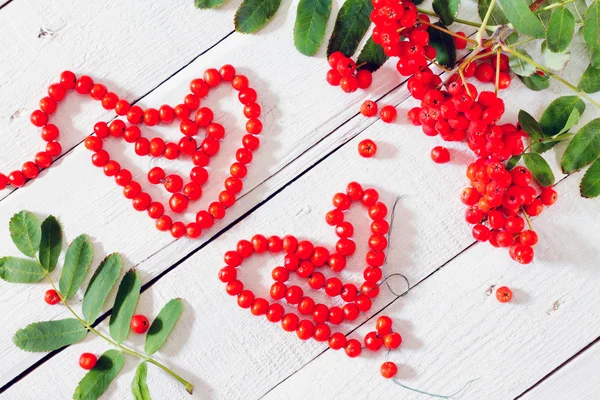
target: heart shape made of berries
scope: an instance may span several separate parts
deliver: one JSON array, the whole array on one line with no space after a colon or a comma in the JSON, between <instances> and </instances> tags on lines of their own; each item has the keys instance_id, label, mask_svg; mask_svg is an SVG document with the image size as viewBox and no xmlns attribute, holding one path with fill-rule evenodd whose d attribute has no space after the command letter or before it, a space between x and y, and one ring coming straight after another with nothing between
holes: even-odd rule
<instances>
[{"instance_id":1,"label":"heart shape made of berries","mask_svg":"<svg viewBox=\"0 0 600 400\"><path fill-rule=\"evenodd\" d=\"M226 284L226 291L229 295L236 296L239 307L250 309L253 315L265 315L270 322L280 322L283 329L289 332L295 331L299 339L306 340L312 338L319 342L328 341L331 348L336 349L344 348L349 357L357 357L363 348L357 339L347 340L342 332L332 333L331 325L339 325L345 320L352 321L371 308L373 299L379 294L379 283L383 274L381 268L385 261L385 252L388 242L386 236L391 225L385 220L388 211L385 204L378 201L379 195L375 189L363 189L359 183L351 182L347 187L346 193L336 193L333 198L334 209L326 213L326 222L333 227L339 239L333 252L322 246L316 246L309 240L299 240L290 234L285 237L256 235L249 240L242 240L237 243L236 250L227 251L224 256L225 266L219 272L219 279ZM353 225L344 220L344 212L350 208L352 202L360 202L365 206L372 221L370 227L372 234L369 239L369 250L366 256L367 266L363 272L364 282L358 287L351 283L344 283L337 277L326 277L319 269L327 266L336 273L346 268L346 258L355 252L356 246L352 238L354 231ZM267 251L272 254L285 253L283 266L276 266L272 272L273 283L270 290L270 295L274 302L255 296L253 292L244 288L244 284L238 279L237 270L247 258ZM312 290L324 290L326 295L333 298L339 296L346 303L341 307L318 304L297 285L286 286L292 272L306 280ZM375 342L365 343L370 350L378 350L383 343L387 348L397 348L402 340L398 333ZM307 318L301 320L296 313L285 313L283 306L276 301L284 299L298 308L298 312Z\"/></svg>"},{"instance_id":2,"label":"heart shape made of berries","mask_svg":"<svg viewBox=\"0 0 600 400\"><path fill-rule=\"evenodd\" d=\"M61 74L60 82L51 84L48 89L48 95L40 100L40 108L32 113L30 119L33 125L41 128L42 139L47 142L45 150L36 154L34 160L23 163L22 169L11 172L8 176L0 173L0 191L8 186L22 187L28 179L34 179L41 170L50 166L54 157L58 157L63 150L59 142L59 129L56 125L49 123L50 115L54 113L70 89L82 95L88 95L101 102L104 109L113 110L120 116L125 116L129 124L118 118L109 123L99 122L94 125L94 134L85 139L85 147L93 152L92 164L103 169L106 176L114 177L116 184L122 186L124 196L132 201L134 209L147 212L150 218L155 219L157 229L170 232L176 239L185 236L199 238L203 229L210 228L216 219L224 218L227 208L234 204L236 194L242 190L248 164L252 161L254 151L258 149L260 142L257 136L262 130L262 123L258 118L261 113L256 91L250 87L246 76L237 74L233 66L225 65L219 71L213 68L205 71L203 77L192 80L190 84L190 93L185 96L183 103L176 106L163 105L159 109L151 108L144 109L121 99L102 84L96 83L88 76L76 77L74 73L66 71ZM212 156L216 154L225 135L225 129L221 124L213 122L214 114L209 107L200 107L201 99L205 98L211 89L223 82L231 82L232 87L238 91L238 99L244 106L244 114L248 119L246 126L247 135L242 138L242 146L235 152L236 161L230 166L230 176L224 180L225 189L219 195L218 199L210 204L207 209L198 211L195 222L173 221L172 217L165 214L166 206L160 202L152 200L151 196L142 190L141 184L133 180L131 172L122 168L103 147L103 141L111 137L120 138L134 145L137 156L150 156L172 160L182 157L190 157L194 165L189 174L190 181L185 183L183 178L176 174L167 175L161 167L154 167L148 173L148 181L152 184L163 184L170 194L169 207L175 215L187 211L190 201L198 200L202 195L202 186L208 179L207 167ZM145 138L137 125L154 126L158 124L167 124L180 120L180 130L183 136L178 143L166 142L160 137ZM206 136L199 144L195 138L203 130Z\"/></svg>"}]
</instances>

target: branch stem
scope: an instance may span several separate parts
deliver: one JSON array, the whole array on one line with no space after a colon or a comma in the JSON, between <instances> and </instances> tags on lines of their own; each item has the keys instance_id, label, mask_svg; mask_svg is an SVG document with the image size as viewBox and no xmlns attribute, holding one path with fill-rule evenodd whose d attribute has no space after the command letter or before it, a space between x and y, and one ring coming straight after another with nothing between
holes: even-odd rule
<instances>
[{"instance_id":1,"label":"branch stem","mask_svg":"<svg viewBox=\"0 0 600 400\"><path fill-rule=\"evenodd\" d=\"M481 45L482 43L483 34L484 32L495 5L496 4L496 0L491 0L491 1L485 16L479 29L476 35L476 41L478 45Z\"/></svg>"},{"instance_id":2,"label":"branch stem","mask_svg":"<svg viewBox=\"0 0 600 400\"><path fill-rule=\"evenodd\" d=\"M480 23L462 19L458 18L454 18L454 22L478 28L482 27ZM437 14L433 11L426 10L421 8L417 7L418 12L424 14L431 16L437 17L439 18L438 14ZM488 26L487 29L492 31L496 29L498 27L496 26ZM574 1L576 0L571 0Z\"/></svg>"},{"instance_id":3,"label":"branch stem","mask_svg":"<svg viewBox=\"0 0 600 400\"><path fill-rule=\"evenodd\" d=\"M68 304L66 299L58 289L49 274L36 257L36 261L40 267L51 286L58 294L63 304L78 321L87 329L122 351L130 355L151 363L160 368L185 386L186 390L190 395L193 391L194 386L190 383L162 364L148 356L139 353L121 345L94 328L86 321L78 315L72 307Z\"/></svg>"},{"instance_id":4,"label":"branch stem","mask_svg":"<svg viewBox=\"0 0 600 400\"><path fill-rule=\"evenodd\" d=\"M449 30L436 25L424 20L420 19L417 21L432 28L443 32L454 37L460 38L461 40L465 40L470 43L475 44L479 44L475 41L467 37L464 37L453 32Z\"/></svg>"},{"instance_id":5,"label":"branch stem","mask_svg":"<svg viewBox=\"0 0 600 400\"><path fill-rule=\"evenodd\" d=\"M558 81L569 88L580 96L586 99L596 107L600 108L600 104L592 98L586 93L580 90L575 86L556 74L536 62L530 58L516 51L511 48L504 45L501 45L502 50L534 66L552 78Z\"/></svg>"}]
</instances>

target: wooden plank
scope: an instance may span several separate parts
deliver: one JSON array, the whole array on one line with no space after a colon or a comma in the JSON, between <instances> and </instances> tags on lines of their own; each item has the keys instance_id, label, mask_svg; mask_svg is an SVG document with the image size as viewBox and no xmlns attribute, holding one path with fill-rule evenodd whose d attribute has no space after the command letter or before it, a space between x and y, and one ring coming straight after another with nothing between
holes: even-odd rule
<instances>
[{"instance_id":1,"label":"wooden plank","mask_svg":"<svg viewBox=\"0 0 600 400\"><path fill-rule=\"evenodd\" d=\"M560 399L591 399L595 398L600 390L600 344L597 342L591 346L561 367L520 398L526 400L539 400L551 398Z\"/></svg>"},{"instance_id":2,"label":"wooden plank","mask_svg":"<svg viewBox=\"0 0 600 400\"><path fill-rule=\"evenodd\" d=\"M223 253L232 248L237 240L251 237L254 233L275 234L291 233L330 245L335 242L334 233L322 222L333 191L342 190L348 180L354 179L379 189L384 201L390 204L397 195L403 195L397 214L390 257L393 263L388 272L404 272L413 283L424 278L473 242L462 219L463 207L456 198L463 183L464 164L457 162L441 168L427 160L432 141L401 117L398 125L375 124L293 183L210 245L199 251L149 289L143 296L141 310L152 314L169 298L177 296L186 299L186 316L173 337L187 338L165 354L178 371L192 373L200 383L199 396L209 394L215 398L258 397L317 356L326 347L312 342L300 343L297 338L237 307L216 277ZM580 175L567 180L560 188L561 198L555 207L533 223L540 227L539 255L535 265L527 267L515 265L504 250L495 250L484 244L476 246L443 269L385 312L395 318L405 335L407 353L399 353L403 363L414 371L407 383L422 387L424 382L432 382L432 375L453 372L442 379L439 386L426 386L440 391L476 371L488 385L501 375L498 393L526 388L554 367L557 360L575 352L598 328L592 317L582 315L585 309L580 304L595 305L593 268L589 264L596 249L594 243L578 241L597 236L599 213L594 203L579 199L576 180ZM350 361L339 353L327 352L275 390L271 396L281 398L281 393L322 398L348 398L364 392L357 385L363 383L383 397L399 397L378 374L379 358L368 357ZM6 392L17 397L31 388L27 381L53 379L50 371L73 360L83 351L99 351L104 345L88 338L83 345L72 346L47 362ZM251 288L262 294L268 289L270 267L279 262L277 258L265 256L254 259L241 272ZM484 293L491 284L507 284L516 289L515 304L501 305ZM161 397L172 398L180 388L162 374L153 373L152 385ZM381 144L377 158L365 160L356 155L356 143L367 136ZM81 375L80 370L65 370L64 384L50 389L57 398L67 397ZM357 261L364 255L367 232L358 228L366 223L366 215L351 211L352 219L357 225ZM525 376L513 374L514 365L505 364L504 351L520 366L530 368L532 356L541 360ZM129 377L121 377L110 393L121 398L129 389ZM344 277L358 279L363 264L359 261ZM374 311L391 301L391 295L385 291L375 305ZM558 298L563 302L560 312L545 314ZM346 333L363 322L364 316L355 323L341 327ZM508 106L512 116L521 104L517 100ZM368 382L357 378L358 371L373 377ZM532 351L521 362L519 352ZM481 364L490 357L494 360L490 367ZM555 268L555 274L540 273ZM475 317L464 321L466 313Z\"/></svg>"}]
</instances>

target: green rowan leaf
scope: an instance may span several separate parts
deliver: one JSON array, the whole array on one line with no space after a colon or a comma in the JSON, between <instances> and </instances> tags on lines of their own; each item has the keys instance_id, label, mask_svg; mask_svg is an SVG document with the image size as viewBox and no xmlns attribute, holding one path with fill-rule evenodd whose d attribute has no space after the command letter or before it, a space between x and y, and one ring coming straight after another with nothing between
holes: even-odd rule
<instances>
[{"instance_id":1,"label":"green rowan leaf","mask_svg":"<svg viewBox=\"0 0 600 400\"><path fill-rule=\"evenodd\" d=\"M582 128L579 131L573 138L567 147L561 159L561 167L564 173L570 173L579 170L588 164L595 161L600 155L600 118L591 121Z\"/></svg>"},{"instance_id":2,"label":"green rowan leaf","mask_svg":"<svg viewBox=\"0 0 600 400\"><path fill-rule=\"evenodd\" d=\"M452 36L435 28L429 27L427 31L429 34L430 39L429 44L435 48L436 52L436 61L440 64L448 68L453 68L456 62L456 47ZM438 21L434 25L447 29L445 25Z\"/></svg>"},{"instance_id":3,"label":"green rowan leaf","mask_svg":"<svg viewBox=\"0 0 600 400\"><path fill-rule=\"evenodd\" d=\"M359 65L364 64L357 69L365 69L371 72L373 72L380 68L388 59L382 47L378 44L374 42L372 38L369 38L365 44L359 55L356 63Z\"/></svg>"},{"instance_id":4,"label":"green rowan leaf","mask_svg":"<svg viewBox=\"0 0 600 400\"><path fill-rule=\"evenodd\" d=\"M135 270L131 270L126 273L121 282L118 289L113 310L110 317L109 330L112 337L117 343L121 344L126 338L130 329L130 321L134 314L135 310L140 294L141 280L138 274Z\"/></svg>"},{"instance_id":5,"label":"green rowan leaf","mask_svg":"<svg viewBox=\"0 0 600 400\"><path fill-rule=\"evenodd\" d=\"M254 33L263 27L274 15L280 6L281 4L281 0L244 0L234 16L234 24L237 31L243 33Z\"/></svg>"},{"instance_id":6,"label":"green rowan leaf","mask_svg":"<svg viewBox=\"0 0 600 400\"><path fill-rule=\"evenodd\" d=\"M16 247L25 255L35 259L41 240L41 224L37 216L27 211L23 210L12 217L9 223L9 229L11 238Z\"/></svg>"},{"instance_id":7,"label":"green rowan leaf","mask_svg":"<svg viewBox=\"0 0 600 400\"><path fill-rule=\"evenodd\" d=\"M432 7L435 12L440 18L441 21L446 25L451 25L454 21L460 9L461 0L433 0Z\"/></svg>"},{"instance_id":8,"label":"green rowan leaf","mask_svg":"<svg viewBox=\"0 0 600 400\"><path fill-rule=\"evenodd\" d=\"M112 349L105 352L98 360L96 366L87 373L79 383L73 395L73 400L96 400L100 398L123 367L125 359L123 353L117 350Z\"/></svg>"},{"instance_id":9,"label":"green rowan leaf","mask_svg":"<svg viewBox=\"0 0 600 400\"><path fill-rule=\"evenodd\" d=\"M83 233L73 241L67 250L61 276L59 282L59 288L61 292L67 300L73 297L81 285L87 273L89 267L92 261L94 252L92 244L89 238Z\"/></svg>"},{"instance_id":10,"label":"green rowan leaf","mask_svg":"<svg viewBox=\"0 0 600 400\"><path fill-rule=\"evenodd\" d=\"M577 109L580 115L584 112L586 105L578 96L574 95L575 96L563 96L556 99L547 107L539 121L541 127L545 137L553 136L561 132L567 123L572 113L573 109Z\"/></svg>"},{"instance_id":11,"label":"green rowan leaf","mask_svg":"<svg viewBox=\"0 0 600 400\"><path fill-rule=\"evenodd\" d=\"M43 221L41 228L41 239L39 251L39 259L40 263L48 272L52 272L56 267L62 247L62 232L61 227L57 219L51 215Z\"/></svg>"},{"instance_id":12,"label":"green rowan leaf","mask_svg":"<svg viewBox=\"0 0 600 400\"><path fill-rule=\"evenodd\" d=\"M511 71L520 76L527 77L532 76L536 72L536 68L531 64L514 55L509 55L509 64ZM515 51L531 59L531 55L522 49L515 49Z\"/></svg>"},{"instance_id":13,"label":"green rowan leaf","mask_svg":"<svg viewBox=\"0 0 600 400\"><path fill-rule=\"evenodd\" d=\"M584 15L583 26L582 31L584 40L590 50L594 50L595 51L600 50L600 2L597 0L595 0L590 6L587 10Z\"/></svg>"},{"instance_id":14,"label":"green rowan leaf","mask_svg":"<svg viewBox=\"0 0 600 400\"><path fill-rule=\"evenodd\" d=\"M331 12L332 4L332 0L301 0L298 4L294 32L294 43L299 52L305 55L310 56L315 55L319 48L325 33L327 22Z\"/></svg>"},{"instance_id":15,"label":"green rowan leaf","mask_svg":"<svg viewBox=\"0 0 600 400\"><path fill-rule=\"evenodd\" d=\"M580 184L580 191L582 196L588 198L592 198L596 197L600 195L600 159L597 159L588 169L584 175Z\"/></svg>"},{"instance_id":16,"label":"green rowan leaf","mask_svg":"<svg viewBox=\"0 0 600 400\"><path fill-rule=\"evenodd\" d=\"M540 185L545 187L553 185L555 182L555 178L551 168L546 161L541 155L532 152L523 154L523 158L525 165L531 172L534 178Z\"/></svg>"},{"instance_id":17,"label":"green rowan leaf","mask_svg":"<svg viewBox=\"0 0 600 400\"><path fill-rule=\"evenodd\" d=\"M84 339L89 331L75 318L66 319L33 323L24 328L17 331L13 338L14 344L22 350L30 352L46 352L56 350L61 348L78 342Z\"/></svg>"},{"instance_id":18,"label":"green rowan leaf","mask_svg":"<svg viewBox=\"0 0 600 400\"><path fill-rule=\"evenodd\" d=\"M118 253L113 253L105 258L95 272L91 279L83 298L82 307L83 314L87 322L92 323L97 319L101 312L105 301L117 280L120 274L122 266L122 259Z\"/></svg>"},{"instance_id":19,"label":"green rowan leaf","mask_svg":"<svg viewBox=\"0 0 600 400\"><path fill-rule=\"evenodd\" d=\"M147 363L148 362L144 361L139 364L137 369L132 384L132 392L134 400L151 400L150 393L147 384Z\"/></svg>"},{"instance_id":20,"label":"green rowan leaf","mask_svg":"<svg viewBox=\"0 0 600 400\"><path fill-rule=\"evenodd\" d=\"M590 64L583 74L579 82L578 87L581 90L587 93L595 93L600 91L600 68L595 68Z\"/></svg>"},{"instance_id":21,"label":"green rowan leaf","mask_svg":"<svg viewBox=\"0 0 600 400\"><path fill-rule=\"evenodd\" d=\"M550 84L550 80L549 76L545 75L540 75L535 73L530 76L526 77L517 75L520 80L525 84L525 86L534 91L540 91L548 88Z\"/></svg>"},{"instance_id":22,"label":"green rowan leaf","mask_svg":"<svg viewBox=\"0 0 600 400\"><path fill-rule=\"evenodd\" d=\"M154 321L152 323L148 331L144 348L147 355L151 355L160 349L165 342L167 338L181 314L183 310L183 301L180 299L171 299L161 310Z\"/></svg>"},{"instance_id":23,"label":"green rowan leaf","mask_svg":"<svg viewBox=\"0 0 600 400\"><path fill-rule=\"evenodd\" d=\"M567 8L562 7L555 10L551 16L547 32L547 42L549 50L555 53L562 53L568 48L573 38L575 26L575 18Z\"/></svg>"},{"instance_id":24,"label":"green rowan leaf","mask_svg":"<svg viewBox=\"0 0 600 400\"><path fill-rule=\"evenodd\" d=\"M504 25L509 23L501 8L496 5L492 11L489 19L489 23L495 25ZM482 21L483 21L491 3L491 0L478 0L478 13Z\"/></svg>"},{"instance_id":25,"label":"green rowan leaf","mask_svg":"<svg viewBox=\"0 0 600 400\"><path fill-rule=\"evenodd\" d=\"M337 16L333 32L328 44L327 53L328 57L332 53L338 51L342 52L347 57L352 56L356 51L360 42L366 33L371 23L370 16L373 6L371 0L346 0L343 4Z\"/></svg>"},{"instance_id":26,"label":"green rowan leaf","mask_svg":"<svg viewBox=\"0 0 600 400\"><path fill-rule=\"evenodd\" d=\"M208 9L215 8L223 4L226 0L195 0L195 7L201 9Z\"/></svg>"},{"instance_id":27,"label":"green rowan leaf","mask_svg":"<svg viewBox=\"0 0 600 400\"><path fill-rule=\"evenodd\" d=\"M8 256L6 257L0 258L0 278L8 282L15 283L33 283L41 281L45 277L44 272L38 263L32 260Z\"/></svg>"},{"instance_id":28,"label":"green rowan leaf","mask_svg":"<svg viewBox=\"0 0 600 400\"><path fill-rule=\"evenodd\" d=\"M539 39L544 38L546 34L544 27L541 22L529 8L528 3L524 0L498 0L506 17L518 32Z\"/></svg>"}]
</instances>

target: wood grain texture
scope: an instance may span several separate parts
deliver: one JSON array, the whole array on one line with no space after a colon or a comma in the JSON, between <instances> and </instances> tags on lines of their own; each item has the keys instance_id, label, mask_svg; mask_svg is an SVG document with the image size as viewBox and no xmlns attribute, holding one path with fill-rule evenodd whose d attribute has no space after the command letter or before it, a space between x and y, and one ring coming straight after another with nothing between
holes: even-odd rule
<instances>
[{"instance_id":1,"label":"wood grain texture","mask_svg":"<svg viewBox=\"0 0 600 400\"><path fill-rule=\"evenodd\" d=\"M116 250L124 255L126 268L136 265L145 283L152 279L315 164L321 163L163 278L144 294L138 310L152 316L173 296L185 298L184 314L167 347L158 355L197 384L197 398L258 398L301 367L307 366L268 395L273 396L289 387L298 397L310 393L317 398L330 398L338 392L359 397L372 386L394 394L378 375L379 360L368 357L357 361L367 379L355 376L355 361L329 351L310 364L325 348L314 343L305 343L239 308L224 293L223 285L215 278L223 255L238 240L259 232L270 234L293 233L332 245L335 236L322 220L334 192L343 190L348 181L357 180L377 187L388 204L401 194L388 272L404 272L413 283L421 281L472 243L457 194L465 184L464 170L471 157L463 144L450 145L455 162L440 168L429 161L429 149L439 143L408 124L404 115L416 102L407 100L406 88L387 93L400 82L392 62L385 65L369 91L348 95L323 83L327 67L322 58L304 58L292 47L293 5L282 5L273 22L256 36L232 35L163 84L142 101L145 106L179 102L190 79L199 76L204 69L230 62L247 75L259 93L265 124L261 148L246 180L242 198L225 218L200 241L174 240L155 230L147 217L134 211L111 180L89 164L89 153L80 146L37 180L2 200L0 210L0 243L8 243L7 219L23 207L44 216L51 212L60 217L67 241L84 231L94 238L97 254L94 266L107 254ZM455 274L425 281L411 296L392 304L389 314L411 309L411 314L397 314L403 325L418 324L419 342L410 354L409 386L432 382L433 371L445 375L438 388L449 388L472 370L479 371L485 351L494 353L494 345L504 349L486 314L476 314L486 330L460 321L474 307L473 292L500 279L520 283L535 294L534 311L540 305L538 296L554 282L543 281L546 265L557 269L556 277L563 277L562 268L576 268L592 259L598 244L588 243L589 255L574 243L565 254L558 254L559 244L572 238L576 220L595 236L597 202L579 199L574 176L561 185L561 212L571 219L556 223L557 208L545 213L538 252L551 255L539 257L529 275L521 276L522 267L515 266L504 252L479 244L449 265ZM530 339L528 332L517 327L511 340L541 353L546 343L561 347L558 352L548 350L534 370L510 377L510 366L495 364L499 370L486 377L502 376L497 393L522 392L586 344L585 338L598 331L597 322L582 317L585 307L576 308L550 328L562 332L575 327L577 335L562 334L560 345L544 334ZM0 325L13 328L0 331L2 385L41 357L20 352L9 340L14 330L32 321L66 316L61 308L38 307L46 285L23 286L2 284ZM101 352L107 348L98 340L89 339L55 356L7 392L10 397L33 396L29 382L56 380L53 370L62 369L66 375L50 390L55 398L68 398L82 374L71 366L82 351ZM221 183L242 134L240 104L232 99L230 89L218 88L215 98L207 100L228 131L200 206L205 206L221 189ZM464 353L472 342L474 358L460 358L464 365L457 370L442 341L449 335L422 318L439 304L445 304L448 287L459 287L464 298L448 309L449 321L437 317L438 324L459 335ZM533 93L514 80L505 120L513 122L520 107L538 117L551 96L567 93L560 87L552 86L553 92ZM375 119L355 118L362 99L385 96L380 104L399 104L399 121L389 126ZM155 160L133 157L130 146L112 141L107 145L141 181ZM150 368L149 383L157 398L185 398L182 390L163 373ZM181 29L179 20L163 24L164 17L159 11L137 22L153 36L174 39L173 30ZM126 398L136 365L128 358L123 375L111 387L108 398ZM266 293L270 268L262 265L259 277L250 273L268 259L263 257L248 264L250 285ZM358 141L369 136L380 145L376 159L364 160L355 153ZM484 311L522 323L522 312L514 316L486 298ZM367 233L359 232L356 237L359 248L354 273L343 274L358 279ZM580 290L584 281L568 276L552 288L557 291ZM39 144L28 133L18 149L36 153ZM583 295L575 298L593 302L588 293L595 284L587 270ZM40 97L43 84L32 84L23 102ZM90 114L74 135L83 137L97 117ZM85 107L68 99L65 121ZM116 39L95 34L96 48L110 47ZM176 71L154 65L157 83ZM162 127L148 132L175 139L179 135ZM218 27L230 27L231 9L214 14L226 21ZM185 171L185 163L158 163L172 171ZM114 86L127 88L140 82L132 75ZM187 2L175 9L195 15L194 24L207 12L190 13ZM85 67L95 69L114 61L102 58ZM378 300L373 312L391 301L389 293ZM366 221L365 215L351 211L357 226ZM55 72L43 74L48 84L64 66L57 66ZM557 177L561 177L555 155L549 154ZM322 386L332 387L310 390L315 377ZM343 365L339 376L323 374ZM478 272L487 264L493 265L487 276ZM16 250L1 244L2 253L14 254ZM157 54L142 59L142 64L156 61ZM347 332L366 319L362 317L355 324L342 327ZM4 12L24 0L20 0L0 10L0 20ZM166 200L156 188L149 188L152 195ZM48 393L39 385L34 395ZM454 275L466 277L465 287ZM112 8L106 13L113 17L119 10ZM157 11L166 6L150 2ZM587 111L586 121L598 114ZM206 35L193 42L205 44ZM113 80L113 72L106 68L105 74ZM470 389L480 394L483 385ZM278 52L266 52L265 48L278 48ZM130 338L140 348L140 338ZM465 16L474 9L466 5ZM83 44L90 46L91 36Z\"/></svg>"},{"instance_id":2,"label":"wood grain texture","mask_svg":"<svg viewBox=\"0 0 600 400\"><path fill-rule=\"evenodd\" d=\"M550 398L561 399L591 399L595 398L600 390L600 370L598 367L600 363L600 345L597 341L594 345L578 355L568 363L522 397L523 400L541 400Z\"/></svg>"}]
</instances>

